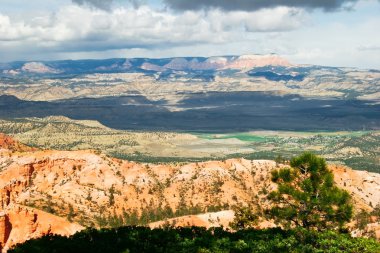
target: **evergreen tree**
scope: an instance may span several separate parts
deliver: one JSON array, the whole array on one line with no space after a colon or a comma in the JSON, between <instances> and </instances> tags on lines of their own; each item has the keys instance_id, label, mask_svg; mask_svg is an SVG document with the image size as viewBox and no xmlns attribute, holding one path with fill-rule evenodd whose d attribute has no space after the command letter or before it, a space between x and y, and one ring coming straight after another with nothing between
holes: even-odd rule
<instances>
[{"instance_id":1,"label":"evergreen tree","mask_svg":"<svg viewBox=\"0 0 380 253\"><path fill-rule=\"evenodd\" d=\"M74 215L75 217L75 213L72 205L70 203L69 206L69 211L67 217L68 221L72 222L73 220Z\"/></svg>"},{"instance_id":2,"label":"evergreen tree","mask_svg":"<svg viewBox=\"0 0 380 253\"><path fill-rule=\"evenodd\" d=\"M114 186L113 184L109 190L109 205L112 206L115 204L115 196L114 198L115 191Z\"/></svg>"},{"instance_id":3,"label":"evergreen tree","mask_svg":"<svg viewBox=\"0 0 380 253\"><path fill-rule=\"evenodd\" d=\"M329 228L340 228L351 219L353 207L351 203L351 199L348 192L339 188L335 185L332 172L328 170L325 160L310 153L305 153L290 161L291 168L284 168L272 171L272 181L278 184L278 189L269 194L269 199L272 200L273 206L268 212L271 218L286 227L297 226L303 227L309 229L316 229L321 230Z\"/></svg>"},{"instance_id":4,"label":"evergreen tree","mask_svg":"<svg viewBox=\"0 0 380 253\"><path fill-rule=\"evenodd\" d=\"M235 213L235 216L233 221L229 224L231 228L235 230L239 230L251 228L258 224L259 216L252 211L252 207L248 206L249 207L240 207L235 206L233 209Z\"/></svg>"}]
</instances>

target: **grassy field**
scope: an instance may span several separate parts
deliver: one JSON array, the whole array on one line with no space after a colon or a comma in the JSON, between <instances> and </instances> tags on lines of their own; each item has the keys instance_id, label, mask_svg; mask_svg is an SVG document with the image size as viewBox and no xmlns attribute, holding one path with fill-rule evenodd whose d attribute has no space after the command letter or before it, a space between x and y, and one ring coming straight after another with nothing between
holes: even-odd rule
<instances>
[{"instance_id":1,"label":"grassy field","mask_svg":"<svg viewBox=\"0 0 380 253\"><path fill-rule=\"evenodd\" d=\"M210 140L219 139L232 139L234 138L242 141L251 142L266 142L272 139L271 137L267 136L261 136L248 133L235 133L231 134L203 134L197 135L201 138Z\"/></svg>"},{"instance_id":2,"label":"grassy field","mask_svg":"<svg viewBox=\"0 0 380 253\"><path fill-rule=\"evenodd\" d=\"M254 151L250 153L237 153L226 156L229 157L244 157L248 159L275 159L278 155L288 159L305 151L310 151L323 156L330 162L339 163L346 165L355 169L372 171L380 173L380 150L379 146L380 140L380 132L370 131L340 132L287 132L264 131L260 132L253 132L229 134L220 134L216 135L208 134L202 134L197 136L208 140L235 139L245 142L248 146L252 147Z\"/></svg>"}]
</instances>

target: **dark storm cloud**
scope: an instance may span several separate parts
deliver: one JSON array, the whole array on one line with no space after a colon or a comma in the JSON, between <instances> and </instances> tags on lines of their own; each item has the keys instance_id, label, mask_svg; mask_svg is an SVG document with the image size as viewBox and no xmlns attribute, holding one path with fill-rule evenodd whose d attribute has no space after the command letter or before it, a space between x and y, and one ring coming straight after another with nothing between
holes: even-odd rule
<instances>
[{"instance_id":1,"label":"dark storm cloud","mask_svg":"<svg viewBox=\"0 0 380 253\"><path fill-rule=\"evenodd\" d=\"M229 11L235 10L239 10L252 11L264 8L272 8L280 6L295 7L310 9L322 9L326 11L333 11L350 6L359 0L233 0L235 1L229 0L163 0L167 5L173 9L180 10L195 10L211 8L218 8Z\"/></svg>"}]
</instances>

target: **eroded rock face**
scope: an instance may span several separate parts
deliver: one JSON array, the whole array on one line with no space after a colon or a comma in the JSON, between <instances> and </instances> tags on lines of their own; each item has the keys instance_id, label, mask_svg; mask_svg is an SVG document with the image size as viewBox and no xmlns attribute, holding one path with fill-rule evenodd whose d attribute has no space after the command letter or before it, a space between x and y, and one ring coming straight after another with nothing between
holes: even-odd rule
<instances>
[{"instance_id":1,"label":"eroded rock face","mask_svg":"<svg viewBox=\"0 0 380 253\"><path fill-rule=\"evenodd\" d=\"M334 179L338 186L350 192L352 197L353 197L357 207L358 208L368 211L380 204L380 174L376 173L372 173L365 171L361 171L353 170L343 166L331 165L330 168L334 174Z\"/></svg>"},{"instance_id":2,"label":"eroded rock face","mask_svg":"<svg viewBox=\"0 0 380 253\"><path fill-rule=\"evenodd\" d=\"M72 223L63 218L32 208L18 205L11 205L4 209L0 215L0 240L2 252L6 252L10 248L16 244L33 238L37 238L49 234L57 234L66 236L71 235L83 229L83 227L77 224Z\"/></svg>"},{"instance_id":3,"label":"eroded rock face","mask_svg":"<svg viewBox=\"0 0 380 253\"><path fill-rule=\"evenodd\" d=\"M89 151L37 151L30 153L20 154L16 157L11 155L11 160L6 169L0 172L0 189L3 189L2 198L2 206L6 207L12 204L47 206L49 198L51 207L62 215L67 215L68 205L72 206L76 212L86 214L86 221L94 220L101 213L108 215L115 212L120 216L123 211L130 212L136 211L140 213L143 209L161 206L168 206L175 212L181 205L190 206L198 206L204 208L208 206L227 206L237 204L237 202L248 203L255 197L262 199L262 204L266 203L265 194L261 193L262 189L269 191L274 187L268 179L270 171L277 165L272 161L252 161L241 159L233 159L225 161L213 161L201 163L158 165L137 163L115 159ZM113 204L109 207L112 189ZM100 209L109 206L100 213Z\"/></svg>"},{"instance_id":4,"label":"eroded rock face","mask_svg":"<svg viewBox=\"0 0 380 253\"><path fill-rule=\"evenodd\" d=\"M3 212L0 215L0 250L4 250L2 249L5 248L7 242L12 228L12 226L9 220L9 215Z\"/></svg>"},{"instance_id":5,"label":"eroded rock face","mask_svg":"<svg viewBox=\"0 0 380 253\"><path fill-rule=\"evenodd\" d=\"M46 151L38 150L23 152L1 148L0 153L0 205L4 215L0 217L0 241L4 248L47 233L58 233L68 235L80 230L81 226L71 223L68 219L90 226L101 226L100 220L112 217L123 217L132 213L141 214L144 210L153 211L159 208L169 208L174 212L182 208L198 207L205 212L210 211L210 207L217 207L221 210L226 210L235 205L245 205L255 203L264 208L268 206L267 194L277 187L270 181L270 171L286 165L278 165L274 161L262 160L231 159L224 161L216 161L182 164L178 163L160 164L137 163L115 159L93 151ZM350 192L357 207L368 210L380 203L379 191L380 175L363 171L354 171L348 168L337 166L331 166L337 184ZM227 224L231 216L229 211L218 215L191 216L175 221L179 224L192 224L205 226ZM44 212L35 208L42 209L51 213Z\"/></svg>"},{"instance_id":6,"label":"eroded rock face","mask_svg":"<svg viewBox=\"0 0 380 253\"><path fill-rule=\"evenodd\" d=\"M244 70L251 69L255 67L261 67L270 65L273 66L291 66L291 64L285 59L277 55L242 55L225 66L226 69L240 69Z\"/></svg>"},{"instance_id":7,"label":"eroded rock face","mask_svg":"<svg viewBox=\"0 0 380 253\"><path fill-rule=\"evenodd\" d=\"M163 66L147 63L142 64L142 69L157 71L174 70L209 70L228 69L247 70L251 69L255 67L272 66L283 66L288 67L292 65L285 59L277 55L241 55L243 56L229 58L223 57L211 57L204 61L199 62L195 59L191 60L187 60L186 58L173 58L170 62Z\"/></svg>"},{"instance_id":8,"label":"eroded rock face","mask_svg":"<svg viewBox=\"0 0 380 253\"><path fill-rule=\"evenodd\" d=\"M26 72L33 73L41 73L39 74L46 73L58 73L58 71L52 68L51 68L40 62L27 62L29 63L25 63L22 67L21 70Z\"/></svg>"},{"instance_id":9,"label":"eroded rock face","mask_svg":"<svg viewBox=\"0 0 380 253\"><path fill-rule=\"evenodd\" d=\"M3 149L10 151L18 151L22 152L36 150L34 149L22 144L10 137L2 133L0 133L0 150Z\"/></svg>"}]
</instances>

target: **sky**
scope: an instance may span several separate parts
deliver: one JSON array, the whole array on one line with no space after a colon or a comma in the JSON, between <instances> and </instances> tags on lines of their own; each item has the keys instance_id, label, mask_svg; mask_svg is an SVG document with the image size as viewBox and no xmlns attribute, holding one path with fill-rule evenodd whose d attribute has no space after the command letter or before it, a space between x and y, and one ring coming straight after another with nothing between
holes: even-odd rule
<instances>
[{"instance_id":1,"label":"sky","mask_svg":"<svg viewBox=\"0 0 380 253\"><path fill-rule=\"evenodd\" d=\"M23 60L43 60L121 58L144 57L153 58L187 56L209 56L275 53L284 57L294 63L332 66L380 69L380 0L153 0L0 0L0 62Z\"/></svg>"}]
</instances>

